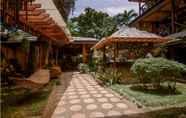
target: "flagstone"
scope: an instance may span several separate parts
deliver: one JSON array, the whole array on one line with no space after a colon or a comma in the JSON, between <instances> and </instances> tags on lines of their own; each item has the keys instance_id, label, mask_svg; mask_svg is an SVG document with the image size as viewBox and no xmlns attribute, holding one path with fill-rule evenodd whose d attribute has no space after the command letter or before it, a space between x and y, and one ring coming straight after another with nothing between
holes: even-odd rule
<instances>
[{"instance_id":1,"label":"flagstone","mask_svg":"<svg viewBox=\"0 0 186 118\"><path fill-rule=\"evenodd\" d=\"M120 96L116 94L112 91L99 85L92 77L87 74L82 74L74 72L71 81L63 95L61 95L60 94L61 98L54 112L53 113L52 118L92 118L105 117L120 116L127 114L132 114L140 111L142 111L137 109L136 105L132 103L128 104L127 100L125 99L120 99Z\"/></svg>"}]
</instances>

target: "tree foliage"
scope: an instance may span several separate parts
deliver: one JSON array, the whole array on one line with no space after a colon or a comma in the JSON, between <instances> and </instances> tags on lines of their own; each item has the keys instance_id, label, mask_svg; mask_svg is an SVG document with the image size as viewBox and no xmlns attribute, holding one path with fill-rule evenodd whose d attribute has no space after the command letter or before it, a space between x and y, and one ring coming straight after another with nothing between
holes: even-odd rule
<instances>
[{"instance_id":1,"label":"tree foliage","mask_svg":"<svg viewBox=\"0 0 186 118\"><path fill-rule=\"evenodd\" d=\"M91 37L101 39L99 38L105 37L111 35L115 30L116 32L116 24L113 19L113 18L108 15L107 13L99 12L91 8L86 8L84 11L84 13L80 14L80 16L72 18L71 19L68 24L70 30L72 34L72 35L77 36Z\"/></svg>"},{"instance_id":2,"label":"tree foliage","mask_svg":"<svg viewBox=\"0 0 186 118\"><path fill-rule=\"evenodd\" d=\"M116 69L114 68L107 68L107 70L106 68L104 72L99 72L98 77L98 79L102 80L102 81L108 85L112 85L118 83L120 83L122 75L123 74Z\"/></svg>"},{"instance_id":3,"label":"tree foliage","mask_svg":"<svg viewBox=\"0 0 186 118\"><path fill-rule=\"evenodd\" d=\"M132 71L135 76L139 79L141 83L146 84L146 82L149 83L149 82L158 87L159 85L160 87L160 82L165 81L174 81L178 78L182 78L183 76L186 72L186 65L179 63L175 61L168 60L163 58L148 58L146 59L139 59L135 62L131 68Z\"/></svg>"},{"instance_id":4,"label":"tree foliage","mask_svg":"<svg viewBox=\"0 0 186 118\"><path fill-rule=\"evenodd\" d=\"M134 10L127 11L123 11L123 13L119 13L118 15L112 17L110 16L106 13L99 11L97 11L91 8L86 8L83 13L76 17L72 18L68 21L68 26L70 30L72 35L75 36L91 37L95 38L100 39L103 37L105 37L109 36L116 31L118 26L120 27L121 26L125 24L129 24L130 21L134 19L137 15Z\"/></svg>"},{"instance_id":5,"label":"tree foliage","mask_svg":"<svg viewBox=\"0 0 186 118\"><path fill-rule=\"evenodd\" d=\"M137 17L137 14L133 9L128 11L126 10L124 10L123 13L120 13L115 16L114 15L114 19L118 26L127 25L128 25L130 21Z\"/></svg>"}]
</instances>

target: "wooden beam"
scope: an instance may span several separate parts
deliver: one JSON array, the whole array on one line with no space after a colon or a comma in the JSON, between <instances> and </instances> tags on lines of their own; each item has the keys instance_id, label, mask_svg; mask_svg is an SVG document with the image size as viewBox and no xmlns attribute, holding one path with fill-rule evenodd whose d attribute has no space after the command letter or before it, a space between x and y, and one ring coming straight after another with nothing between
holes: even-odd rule
<instances>
[{"instance_id":1,"label":"wooden beam","mask_svg":"<svg viewBox=\"0 0 186 118\"><path fill-rule=\"evenodd\" d=\"M46 10L42 9L37 9L33 11L27 11L28 17L30 15L37 16L41 14L46 12ZM23 10L19 12L19 14L20 16L25 15L26 15L26 11Z\"/></svg>"},{"instance_id":2,"label":"wooden beam","mask_svg":"<svg viewBox=\"0 0 186 118\"><path fill-rule=\"evenodd\" d=\"M37 16L33 15L28 15L28 17L27 15L28 19L33 20L40 20L45 19L49 17L49 14L44 13L42 14L41 14ZM25 19L26 19L26 15L22 15L22 16L19 17Z\"/></svg>"}]
</instances>

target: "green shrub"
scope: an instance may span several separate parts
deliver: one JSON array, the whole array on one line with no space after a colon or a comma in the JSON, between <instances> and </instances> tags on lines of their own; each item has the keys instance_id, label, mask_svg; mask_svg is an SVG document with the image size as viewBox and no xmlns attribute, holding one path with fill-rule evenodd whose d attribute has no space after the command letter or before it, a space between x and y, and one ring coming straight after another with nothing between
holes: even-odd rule
<instances>
[{"instance_id":1,"label":"green shrub","mask_svg":"<svg viewBox=\"0 0 186 118\"><path fill-rule=\"evenodd\" d=\"M121 79L122 74L116 69L108 68L110 69L106 69L105 72L103 72L99 73L99 75L98 79L102 80L104 82L109 85L112 85L116 83L119 83Z\"/></svg>"},{"instance_id":2,"label":"green shrub","mask_svg":"<svg viewBox=\"0 0 186 118\"><path fill-rule=\"evenodd\" d=\"M92 72L96 72L96 63L94 61L90 61L92 62L89 62L88 67L89 65L89 70Z\"/></svg>"},{"instance_id":3,"label":"green shrub","mask_svg":"<svg viewBox=\"0 0 186 118\"><path fill-rule=\"evenodd\" d=\"M87 64L80 63L78 66L80 72L83 73L89 72L89 68Z\"/></svg>"},{"instance_id":4,"label":"green shrub","mask_svg":"<svg viewBox=\"0 0 186 118\"><path fill-rule=\"evenodd\" d=\"M173 87L174 89L176 84L176 79L178 78L182 78L184 73L186 73L186 65L179 63L175 61L168 60L163 58L148 58L146 59L140 59L136 60L136 62L132 65L131 69L133 73L140 81L140 84L141 82L144 86L146 83L150 83L153 84L154 87L160 87L160 83L164 81L169 81L174 82Z\"/></svg>"}]
</instances>

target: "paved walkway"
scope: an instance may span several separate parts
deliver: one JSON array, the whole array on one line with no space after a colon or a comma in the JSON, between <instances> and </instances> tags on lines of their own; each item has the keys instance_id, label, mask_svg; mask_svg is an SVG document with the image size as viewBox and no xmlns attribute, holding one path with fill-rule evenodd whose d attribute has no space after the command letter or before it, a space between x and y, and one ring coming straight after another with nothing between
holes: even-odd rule
<instances>
[{"instance_id":1,"label":"paved walkway","mask_svg":"<svg viewBox=\"0 0 186 118\"><path fill-rule=\"evenodd\" d=\"M72 80L71 80L70 84L66 90L52 116L52 118L87 118L108 117L113 118L116 116L122 116L132 114L136 114L134 113L140 112L140 110L136 108L137 107L133 104L124 99L121 99L121 97L108 88L105 88L97 84L97 83L90 75L86 74L81 74L77 72L74 72L72 76Z\"/></svg>"}]
</instances>

